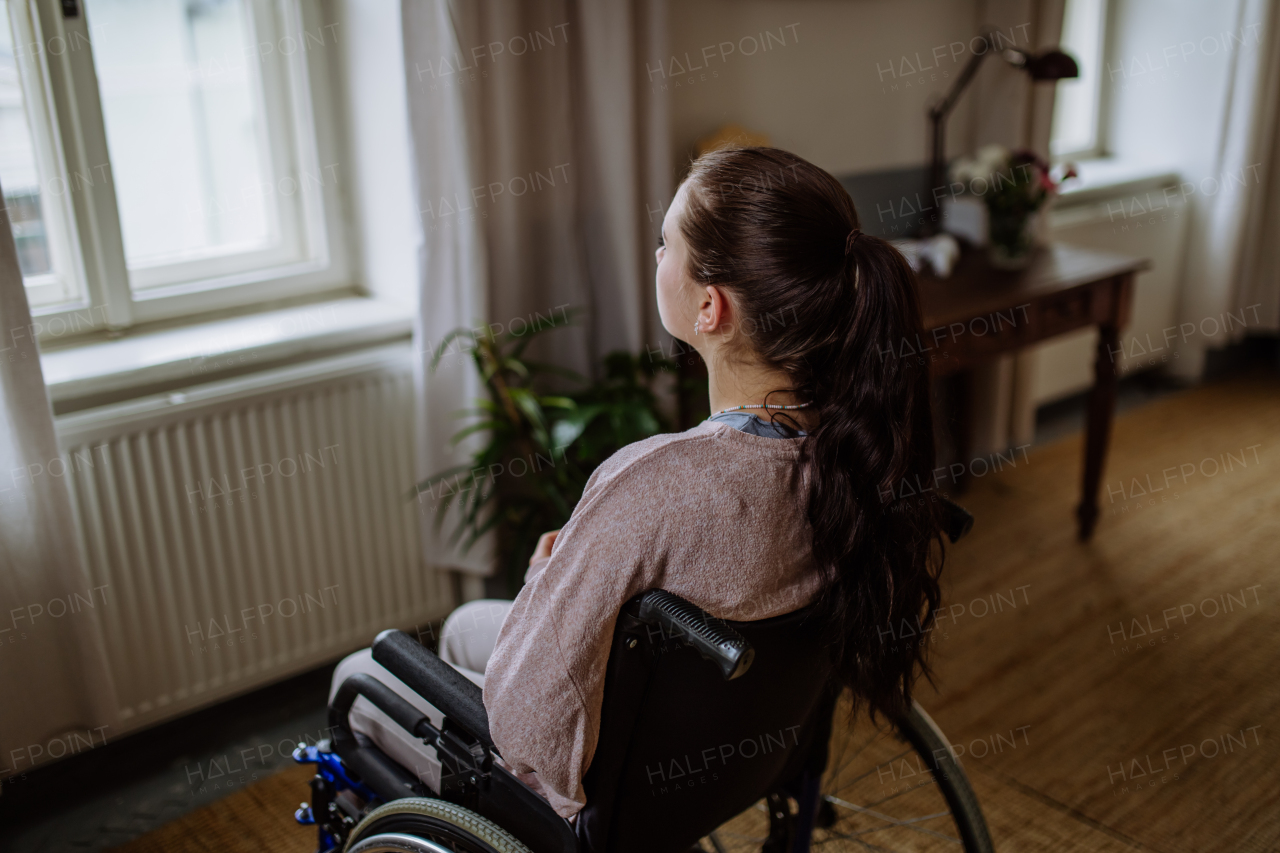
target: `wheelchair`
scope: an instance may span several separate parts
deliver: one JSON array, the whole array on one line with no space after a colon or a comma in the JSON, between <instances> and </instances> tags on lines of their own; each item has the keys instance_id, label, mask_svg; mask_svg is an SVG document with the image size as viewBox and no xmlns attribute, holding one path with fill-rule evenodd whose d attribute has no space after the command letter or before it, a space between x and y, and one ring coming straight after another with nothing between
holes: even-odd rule
<instances>
[{"instance_id":1,"label":"wheelchair","mask_svg":"<svg viewBox=\"0 0 1280 853\"><path fill-rule=\"evenodd\" d=\"M985 820L959 759L939 729L918 704L892 723L833 726L837 712L847 718L847 697L830 683L822 638L811 607L751 623L722 621L666 590L649 590L626 603L619 616L609 656L597 749L583 781L588 803L571 822L559 816L544 799L496 762L480 688L402 631L382 631L371 648L374 659L444 714L441 727L370 674L353 674L338 688L329 709L332 738L294 751L295 761L316 765L310 804L302 803L294 818L318 829L318 853L583 853L599 851L753 851L802 853L812 848L840 849L993 851ZM442 770L436 792L353 730L347 717L361 695L407 732L435 749ZM967 512L946 500L946 535L955 543L974 521Z\"/></svg>"}]
</instances>

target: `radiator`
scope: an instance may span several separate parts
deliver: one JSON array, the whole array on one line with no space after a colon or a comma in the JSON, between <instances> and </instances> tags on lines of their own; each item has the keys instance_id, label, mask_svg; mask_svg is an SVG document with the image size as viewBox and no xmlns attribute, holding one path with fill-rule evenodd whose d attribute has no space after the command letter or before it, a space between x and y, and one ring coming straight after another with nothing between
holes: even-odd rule
<instances>
[{"instance_id":1,"label":"radiator","mask_svg":"<svg viewBox=\"0 0 1280 853\"><path fill-rule=\"evenodd\" d=\"M323 663L369 643L380 629L425 623L446 613L445 583L420 560L418 503L405 499L414 484L411 349L405 343L60 416L55 423L91 585L98 592L106 652L118 695L121 731L135 730Z\"/></svg>"}]
</instances>

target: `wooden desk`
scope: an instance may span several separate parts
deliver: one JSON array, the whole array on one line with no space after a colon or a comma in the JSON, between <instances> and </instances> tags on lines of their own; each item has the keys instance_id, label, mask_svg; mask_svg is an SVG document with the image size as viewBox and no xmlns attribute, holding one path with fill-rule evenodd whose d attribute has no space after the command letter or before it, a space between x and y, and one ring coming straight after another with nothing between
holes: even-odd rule
<instances>
[{"instance_id":1,"label":"wooden desk","mask_svg":"<svg viewBox=\"0 0 1280 853\"><path fill-rule=\"evenodd\" d=\"M1150 268L1148 260L1056 244L1038 249L1027 269L1015 272L996 270L988 265L982 250L966 250L949 278L939 279L927 274L919 276L926 333L916 349L929 357L933 376L941 377L967 370L1046 339L1093 325L1099 326L1093 387L1090 391L1081 501L1077 509L1079 539L1086 540L1091 536L1099 513L1097 499L1115 403L1117 375L1114 354L1119 352L1119 331L1129 322L1135 273ZM968 463L967 432L962 426L962 459ZM962 410L962 424L968 424L968 412Z\"/></svg>"}]
</instances>

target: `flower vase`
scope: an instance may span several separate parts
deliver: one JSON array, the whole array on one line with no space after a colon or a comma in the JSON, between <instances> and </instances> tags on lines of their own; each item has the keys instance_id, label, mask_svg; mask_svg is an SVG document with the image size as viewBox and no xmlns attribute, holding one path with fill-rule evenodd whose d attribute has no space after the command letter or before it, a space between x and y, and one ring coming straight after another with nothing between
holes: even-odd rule
<instances>
[{"instance_id":1,"label":"flower vase","mask_svg":"<svg viewBox=\"0 0 1280 853\"><path fill-rule=\"evenodd\" d=\"M987 248L988 261L993 268L1004 270L1021 270L1028 266L1034 253L1038 217L1037 213L1015 217L994 217L990 220L989 237Z\"/></svg>"}]
</instances>

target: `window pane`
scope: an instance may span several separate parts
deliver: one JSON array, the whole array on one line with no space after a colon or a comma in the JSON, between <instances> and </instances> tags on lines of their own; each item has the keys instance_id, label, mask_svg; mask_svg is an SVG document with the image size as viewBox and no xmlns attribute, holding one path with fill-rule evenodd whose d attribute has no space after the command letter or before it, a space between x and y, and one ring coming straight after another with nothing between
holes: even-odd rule
<instances>
[{"instance_id":1,"label":"window pane","mask_svg":"<svg viewBox=\"0 0 1280 853\"><path fill-rule=\"evenodd\" d=\"M128 266L134 269L269 248L281 242L281 228L275 203L261 87L250 14L243 0L89 0L85 5L95 31L105 34L94 43L94 55Z\"/></svg>"},{"instance_id":2,"label":"window pane","mask_svg":"<svg viewBox=\"0 0 1280 853\"><path fill-rule=\"evenodd\" d=\"M1080 152L1090 152L1098 147L1098 121L1103 35L1105 23L1105 0L1066 0L1061 47L1077 59L1080 77L1057 82L1051 140L1051 153L1056 156Z\"/></svg>"},{"instance_id":3,"label":"window pane","mask_svg":"<svg viewBox=\"0 0 1280 853\"><path fill-rule=\"evenodd\" d=\"M32 285L34 277L54 272L52 253L42 210L41 186L42 182L16 61L7 0L0 0L0 10L4 16L0 28L0 182L25 284Z\"/></svg>"}]
</instances>

